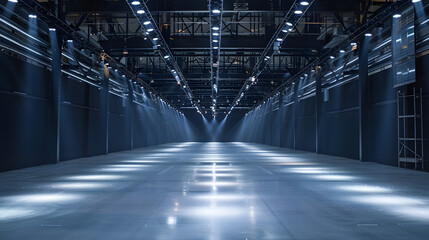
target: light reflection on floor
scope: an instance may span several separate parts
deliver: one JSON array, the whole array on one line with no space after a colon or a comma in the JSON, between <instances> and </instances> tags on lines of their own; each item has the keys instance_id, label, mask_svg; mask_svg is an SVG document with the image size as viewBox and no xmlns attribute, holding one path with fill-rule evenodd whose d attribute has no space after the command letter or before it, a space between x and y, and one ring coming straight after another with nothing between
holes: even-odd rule
<instances>
[{"instance_id":1,"label":"light reflection on floor","mask_svg":"<svg viewBox=\"0 0 429 240\"><path fill-rule=\"evenodd\" d=\"M421 227L429 223L429 188L424 183L429 181L429 175L396 168L331 157L255 144L241 143L192 143L170 144L91 158L65 162L58 165L51 165L0 174L0 234L6 238L25 239L36 234L38 239L90 239L97 235L97 239L300 239L381 239L425 239L429 231ZM56 226L48 231L39 226Z\"/></svg>"}]
</instances>

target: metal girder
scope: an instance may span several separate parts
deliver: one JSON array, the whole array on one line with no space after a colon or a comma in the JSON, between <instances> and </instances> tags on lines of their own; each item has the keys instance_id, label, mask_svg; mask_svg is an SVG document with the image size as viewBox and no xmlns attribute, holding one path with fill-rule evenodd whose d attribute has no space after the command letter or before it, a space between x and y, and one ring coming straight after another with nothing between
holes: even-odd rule
<instances>
[{"instance_id":1,"label":"metal girder","mask_svg":"<svg viewBox=\"0 0 429 240\"><path fill-rule=\"evenodd\" d=\"M71 26L62 20L57 17L49 10L44 7L36 0L19 0L20 5L38 16L39 20L40 19L53 28L61 35L69 40L73 40L74 44L86 49L95 54L99 55L104 61L109 63L111 67L115 68L121 71L127 78L132 80L136 82L141 86L147 89L156 96L162 99L171 106L175 107L172 103L144 81L129 71L125 66L118 62L106 53L90 40L84 37Z\"/></svg>"},{"instance_id":2,"label":"metal girder","mask_svg":"<svg viewBox=\"0 0 429 240\"><path fill-rule=\"evenodd\" d=\"M213 114L216 115L216 108L218 89L218 84L220 64L221 38L223 25L222 27L223 2L223 0L210 0L208 8L209 8L210 24L210 40L209 44L210 48L210 67L211 71L210 78L212 91L212 95L213 107L212 105Z\"/></svg>"},{"instance_id":3,"label":"metal girder","mask_svg":"<svg viewBox=\"0 0 429 240\"><path fill-rule=\"evenodd\" d=\"M126 0L127 4L142 27L146 32L153 45L153 47L163 59L169 69L186 95L189 99L192 105L200 112L199 108L198 103L195 102L195 98L186 80L169 47L155 21L150 12L148 7L144 1L138 0Z\"/></svg>"},{"instance_id":4,"label":"metal girder","mask_svg":"<svg viewBox=\"0 0 429 240\"><path fill-rule=\"evenodd\" d=\"M92 0L94 1L82 0L65 0L65 13L116 13L130 11L122 1ZM204 13L208 14L207 6L205 1L183 0L179 1L175 0L169 0L167 1L149 1L148 6L152 11L153 13L160 12L168 12L172 13L179 12L185 12ZM225 0L224 6L225 10L225 13L233 13L240 12L244 13L253 12L285 12L290 6L289 1L272 1L270 5L266 1L256 0L249 0L248 9L246 10L241 9L234 10L234 0ZM313 11L351 12L355 12L359 13L360 8L360 4L358 1L350 0L320 0L315 5Z\"/></svg>"},{"instance_id":5,"label":"metal girder","mask_svg":"<svg viewBox=\"0 0 429 240\"><path fill-rule=\"evenodd\" d=\"M295 0L285 17L278 27L274 35L269 42L266 47L264 51L256 64L250 74L250 78L247 79L239 93L236 97L231 105L230 110L228 114L232 111L235 106L239 103L245 92L249 90L252 85L256 84L257 80L259 76L264 70L271 60L271 58L276 52L284 42L297 25L301 19L308 10L315 0L307 1Z\"/></svg>"},{"instance_id":6,"label":"metal girder","mask_svg":"<svg viewBox=\"0 0 429 240\"><path fill-rule=\"evenodd\" d=\"M412 4L411 1L401 0L395 2L386 4L383 8L378 10L376 15L374 16L356 30L349 35L349 37L344 40L312 62L310 63L286 82L282 84L277 88L265 97L264 100L275 95L289 85L293 83L303 75L311 69L317 66L321 65L330 58L330 56L336 55L344 46L349 46L351 42L356 42L362 38L368 32L373 29L381 22L385 21L387 18L392 17L392 14L403 9L404 9ZM258 106L262 103L260 102L256 105Z\"/></svg>"}]
</instances>

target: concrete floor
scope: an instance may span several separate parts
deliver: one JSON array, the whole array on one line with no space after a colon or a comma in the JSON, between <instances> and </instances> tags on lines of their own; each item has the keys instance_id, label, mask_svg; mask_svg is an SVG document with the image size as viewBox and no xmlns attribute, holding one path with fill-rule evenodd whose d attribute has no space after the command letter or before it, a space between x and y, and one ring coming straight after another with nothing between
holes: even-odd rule
<instances>
[{"instance_id":1,"label":"concrete floor","mask_svg":"<svg viewBox=\"0 0 429 240\"><path fill-rule=\"evenodd\" d=\"M142 239L197 240L274 239L342 240L399 239L429 239L429 174L370 163L361 163L357 161L254 144L236 143L179 143L65 162L57 165L49 165L8 172L0 174L0 239L68 239L72 240L83 239Z\"/></svg>"}]
</instances>

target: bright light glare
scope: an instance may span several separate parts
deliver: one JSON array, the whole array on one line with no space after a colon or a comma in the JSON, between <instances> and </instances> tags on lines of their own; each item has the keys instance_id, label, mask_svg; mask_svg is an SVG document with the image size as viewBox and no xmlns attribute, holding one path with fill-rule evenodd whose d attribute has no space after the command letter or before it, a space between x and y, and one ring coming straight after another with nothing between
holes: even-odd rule
<instances>
[{"instance_id":1,"label":"bright light glare","mask_svg":"<svg viewBox=\"0 0 429 240\"><path fill-rule=\"evenodd\" d=\"M131 4L135 6L140 5L140 1L132 1Z\"/></svg>"},{"instance_id":2,"label":"bright light glare","mask_svg":"<svg viewBox=\"0 0 429 240\"><path fill-rule=\"evenodd\" d=\"M173 216L169 216L167 220L167 224L170 225L176 225L177 222L177 218Z\"/></svg>"},{"instance_id":3,"label":"bright light glare","mask_svg":"<svg viewBox=\"0 0 429 240\"><path fill-rule=\"evenodd\" d=\"M355 177L344 175L316 175L311 177L321 180L332 181L340 181L353 180L354 178Z\"/></svg>"},{"instance_id":4,"label":"bright light glare","mask_svg":"<svg viewBox=\"0 0 429 240\"><path fill-rule=\"evenodd\" d=\"M389 205L397 205L401 206L406 205L425 204L425 202L421 200L412 198L399 196L391 195L388 196L384 195L377 195L375 196L359 196L351 198L352 201L369 204L382 205L380 206Z\"/></svg>"},{"instance_id":5,"label":"bright light glare","mask_svg":"<svg viewBox=\"0 0 429 240\"><path fill-rule=\"evenodd\" d=\"M80 183L66 183L56 184L52 186L53 188L66 189L92 189L109 187L110 186L109 184L101 183L94 183L86 182L82 182Z\"/></svg>"},{"instance_id":6,"label":"bright light glare","mask_svg":"<svg viewBox=\"0 0 429 240\"><path fill-rule=\"evenodd\" d=\"M208 200L225 201L242 200L246 200L255 198L255 196L249 195L228 194L220 194L212 195L209 194L205 195L195 196L196 199L201 200Z\"/></svg>"},{"instance_id":7,"label":"bright light glare","mask_svg":"<svg viewBox=\"0 0 429 240\"><path fill-rule=\"evenodd\" d=\"M0 210L0 221L5 220L9 220L21 218L26 218L31 217L35 215L36 211L34 210L23 208L17 208L5 207L1 207Z\"/></svg>"},{"instance_id":8,"label":"bright light glare","mask_svg":"<svg viewBox=\"0 0 429 240\"><path fill-rule=\"evenodd\" d=\"M83 180L81 181L90 180L115 180L120 179L125 177L118 175L82 175L80 176L73 176L66 178L69 180Z\"/></svg>"},{"instance_id":9,"label":"bright light glare","mask_svg":"<svg viewBox=\"0 0 429 240\"><path fill-rule=\"evenodd\" d=\"M37 204L38 203L62 203L80 199L81 198L79 195L69 194L31 194L29 195L25 195L19 196L9 197L10 200L14 202L20 202L33 203Z\"/></svg>"},{"instance_id":10,"label":"bright light glare","mask_svg":"<svg viewBox=\"0 0 429 240\"><path fill-rule=\"evenodd\" d=\"M376 186L360 185L351 185L347 186L339 186L337 189L339 190L355 192L370 193L382 193L391 192L392 190L385 188Z\"/></svg>"},{"instance_id":11,"label":"bright light glare","mask_svg":"<svg viewBox=\"0 0 429 240\"><path fill-rule=\"evenodd\" d=\"M328 173L329 171L329 169L323 168L292 168L289 170L296 173L313 174L321 174Z\"/></svg>"}]
</instances>

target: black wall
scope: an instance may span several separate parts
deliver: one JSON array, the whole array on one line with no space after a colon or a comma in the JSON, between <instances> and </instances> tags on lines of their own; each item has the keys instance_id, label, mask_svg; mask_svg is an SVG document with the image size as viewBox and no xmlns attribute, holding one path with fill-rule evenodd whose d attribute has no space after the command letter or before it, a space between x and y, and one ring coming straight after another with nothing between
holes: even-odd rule
<instances>
[{"instance_id":1,"label":"black wall","mask_svg":"<svg viewBox=\"0 0 429 240\"><path fill-rule=\"evenodd\" d=\"M312 96L281 107L277 112L270 109L274 98L267 101L264 105L245 116L240 122L237 128L235 141L246 141L284 147L316 152L316 97ZM397 106L396 93L398 89L394 88L392 69L387 69L382 71L369 75L367 91L368 101L364 108L363 129L362 160L397 166L397 147L398 143L397 128ZM329 100L320 102L321 107L319 139L319 153L323 154L339 156L355 159L359 159L359 83L358 79L335 87L328 90ZM428 137L429 133L429 79L429 54L416 58L416 64L417 83L406 87L410 90L414 87L423 89L423 94L426 165L428 164L427 158L429 151ZM277 129L280 134L276 135L273 129Z\"/></svg>"},{"instance_id":2,"label":"black wall","mask_svg":"<svg viewBox=\"0 0 429 240\"><path fill-rule=\"evenodd\" d=\"M164 143L194 140L194 134L186 118L159 100L151 98L142 104L134 103L130 105L129 99L110 94L109 98L108 131L108 141L106 145L106 130L102 124L105 120L105 115L102 111L102 89L63 76L62 83L60 138L60 161L105 154L107 144L108 152L115 152ZM56 148L52 93L52 77L51 71L7 55L0 54L0 110L1 114L0 123L0 171L4 171L56 162Z\"/></svg>"}]
</instances>

